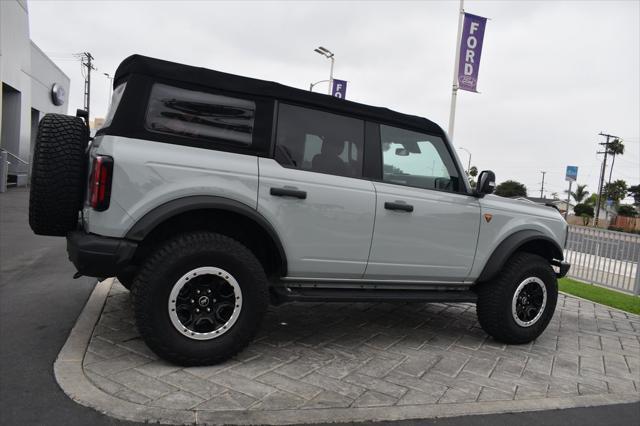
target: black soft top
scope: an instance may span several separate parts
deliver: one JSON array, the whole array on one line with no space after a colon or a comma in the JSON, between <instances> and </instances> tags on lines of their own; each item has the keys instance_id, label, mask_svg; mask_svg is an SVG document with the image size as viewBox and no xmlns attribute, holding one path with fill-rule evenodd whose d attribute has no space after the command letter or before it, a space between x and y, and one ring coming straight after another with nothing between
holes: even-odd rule
<instances>
[{"instance_id":1,"label":"black soft top","mask_svg":"<svg viewBox=\"0 0 640 426\"><path fill-rule=\"evenodd\" d=\"M432 121L421 117L399 113L386 108L371 106L299 89L273 82L235 75L199 67L190 66L139 55L132 55L121 63L116 71L114 79L114 88L131 75L140 75L184 82L221 90L272 98L284 101L293 102L363 117L382 122L388 122L398 124L433 133L442 134L442 129Z\"/></svg>"}]
</instances>

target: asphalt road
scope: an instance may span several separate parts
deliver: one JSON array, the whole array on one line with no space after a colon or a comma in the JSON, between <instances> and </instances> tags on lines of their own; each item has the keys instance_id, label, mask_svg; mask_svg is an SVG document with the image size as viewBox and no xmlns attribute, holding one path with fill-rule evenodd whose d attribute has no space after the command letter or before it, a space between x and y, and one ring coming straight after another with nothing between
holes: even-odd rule
<instances>
[{"instance_id":1,"label":"asphalt road","mask_svg":"<svg viewBox=\"0 0 640 426\"><path fill-rule=\"evenodd\" d=\"M77 404L68 398L58 387L53 374L53 363L93 288L96 281L88 278L72 279L75 268L67 261L64 238L34 236L28 225L28 191L15 189L0 195L0 425L133 425L134 423L119 421ZM640 415L640 403L581 409L555 410L540 412L460 417L443 419L374 423L381 425L443 425L450 426L473 425L570 425L636 425Z\"/></svg>"}]
</instances>

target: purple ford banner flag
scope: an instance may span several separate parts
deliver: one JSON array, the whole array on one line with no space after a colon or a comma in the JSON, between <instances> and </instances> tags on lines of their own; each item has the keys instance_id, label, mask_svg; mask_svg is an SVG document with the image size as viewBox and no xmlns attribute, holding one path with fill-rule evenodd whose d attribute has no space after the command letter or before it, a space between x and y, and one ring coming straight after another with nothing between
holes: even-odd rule
<instances>
[{"instance_id":1,"label":"purple ford banner flag","mask_svg":"<svg viewBox=\"0 0 640 426\"><path fill-rule=\"evenodd\" d=\"M333 79L332 92L332 96L343 99L347 98L346 97L347 81L335 79Z\"/></svg>"},{"instance_id":2,"label":"purple ford banner flag","mask_svg":"<svg viewBox=\"0 0 640 426\"><path fill-rule=\"evenodd\" d=\"M465 13L461 42L460 51L458 75L458 83L459 89L476 92L480 61L484 34L487 19L473 14Z\"/></svg>"}]
</instances>

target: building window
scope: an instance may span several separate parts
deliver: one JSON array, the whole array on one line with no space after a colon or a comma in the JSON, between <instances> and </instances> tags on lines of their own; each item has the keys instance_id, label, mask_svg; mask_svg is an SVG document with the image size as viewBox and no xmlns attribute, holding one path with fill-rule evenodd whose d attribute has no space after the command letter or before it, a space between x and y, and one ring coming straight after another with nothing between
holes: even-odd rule
<instances>
[{"instance_id":1,"label":"building window","mask_svg":"<svg viewBox=\"0 0 640 426\"><path fill-rule=\"evenodd\" d=\"M149 99L145 122L145 126L149 131L193 138L229 142L245 146L251 145L254 125L256 105L253 101L203 92L184 89L162 84L154 84Z\"/></svg>"},{"instance_id":2,"label":"building window","mask_svg":"<svg viewBox=\"0 0 640 426\"><path fill-rule=\"evenodd\" d=\"M350 177L362 177L362 151L364 135L364 121L322 111L284 104L279 105L275 159L283 166L321 173Z\"/></svg>"},{"instance_id":3,"label":"building window","mask_svg":"<svg viewBox=\"0 0 640 426\"><path fill-rule=\"evenodd\" d=\"M439 137L385 125L380 125L380 131L383 159L383 181L396 184L428 189L455 191L460 191L459 176L453 160L443 140Z\"/></svg>"}]
</instances>

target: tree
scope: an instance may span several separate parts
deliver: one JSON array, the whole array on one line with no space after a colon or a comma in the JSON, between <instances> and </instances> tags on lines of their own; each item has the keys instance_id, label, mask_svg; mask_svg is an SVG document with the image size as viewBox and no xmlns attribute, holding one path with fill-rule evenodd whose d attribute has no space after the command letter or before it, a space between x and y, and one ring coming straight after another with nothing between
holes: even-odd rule
<instances>
[{"instance_id":1,"label":"tree","mask_svg":"<svg viewBox=\"0 0 640 426\"><path fill-rule=\"evenodd\" d=\"M478 170L476 166L471 166L468 172L467 173L469 182L472 188L475 188L477 184L475 179L474 179L478 174Z\"/></svg>"},{"instance_id":2,"label":"tree","mask_svg":"<svg viewBox=\"0 0 640 426\"><path fill-rule=\"evenodd\" d=\"M559 198L559 196L557 192L552 192L551 195L554 200L558 200Z\"/></svg>"},{"instance_id":3,"label":"tree","mask_svg":"<svg viewBox=\"0 0 640 426\"><path fill-rule=\"evenodd\" d=\"M626 182L623 180L617 180L610 183L605 184L603 194L604 199L609 199L613 200L614 204L617 205L619 204L620 200L624 199L627 195L628 189Z\"/></svg>"},{"instance_id":4,"label":"tree","mask_svg":"<svg viewBox=\"0 0 640 426\"><path fill-rule=\"evenodd\" d=\"M619 216L633 217L637 217L638 213L633 206L634 205L620 205L617 212Z\"/></svg>"},{"instance_id":5,"label":"tree","mask_svg":"<svg viewBox=\"0 0 640 426\"><path fill-rule=\"evenodd\" d=\"M589 219L594 217L594 210L593 206L588 204L580 203L575 206L573 210L576 215L583 218L583 225L588 225Z\"/></svg>"},{"instance_id":6,"label":"tree","mask_svg":"<svg viewBox=\"0 0 640 426\"><path fill-rule=\"evenodd\" d=\"M504 197L513 197L517 196L526 197L527 195L527 191L526 186L516 181L512 180L508 180L498 185L495 190L495 194Z\"/></svg>"},{"instance_id":7,"label":"tree","mask_svg":"<svg viewBox=\"0 0 640 426\"><path fill-rule=\"evenodd\" d=\"M584 204L592 206L596 206L595 205L597 201L597 194L593 193L595 194L591 194L584 202Z\"/></svg>"},{"instance_id":8,"label":"tree","mask_svg":"<svg viewBox=\"0 0 640 426\"><path fill-rule=\"evenodd\" d=\"M611 183L612 174L616 155L624 155L625 147L621 139L616 139L608 144L607 151L612 157L612 160L608 182Z\"/></svg>"},{"instance_id":9,"label":"tree","mask_svg":"<svg viewBox=\"0 0 640 426\"><path fill-rule=\"evenodd\" d=\"M634 198L634 204L636 207L640 207L640 185L635 185L628 188L628 196L630 196Z\"/></svg>"},{"instance_id":10,"label":"tree","mask_svg":"<svg viewBox=\"0 0 640 426\"><path fill-rule=\"evenodd\" d=\"M572 191L570 195L574 200L577 204L578 204L582 203L584 199L588 196L589 192L584 189L588 186L586 184L582 185L578 184L575 191ZM567 192L569 191L564 191Z\"/></svg>"}]
</instances>

